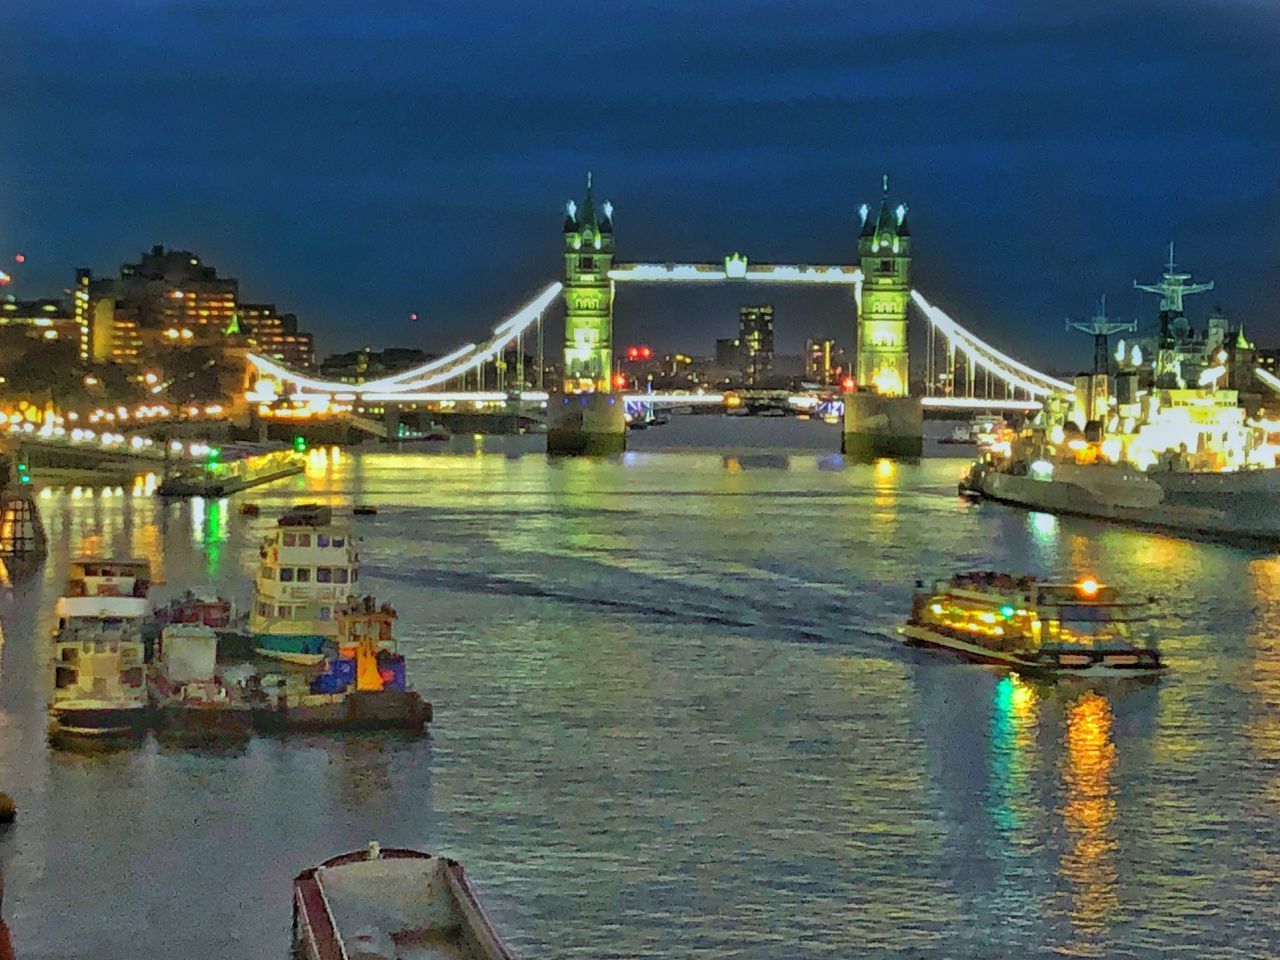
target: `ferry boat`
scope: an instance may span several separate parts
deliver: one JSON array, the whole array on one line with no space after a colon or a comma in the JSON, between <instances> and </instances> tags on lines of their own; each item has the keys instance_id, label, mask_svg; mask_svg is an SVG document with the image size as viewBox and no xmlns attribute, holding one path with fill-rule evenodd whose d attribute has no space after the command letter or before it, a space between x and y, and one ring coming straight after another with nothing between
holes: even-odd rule
<instances>
[{"instance_id":1,"label":"ferry boat","mask_svg":"<svg viewBox=\"0 0 1280 960\"><path fill-rule=\"evenodd\" d=\"M349 527L334 522L330 507L309 504L297 506L278 519L276 528L261 546L261 564L255 582L255 596L249 619L249 634L255 654L298 664L311 665L321 664L338 631L333 610L350 599L358 577L358 556Z\"/></svg>"},{"instance_id":2,"label":"ferry boat","mask_svg":"<svg viewBox=\"0 0 1280 960\"><path fill-rule=\"evenodd\" d=\"M1124 598L1115 588L1088 577L1074 583L1053 582L989 571L970 571L955 575L915 594L910 617L901 632L908 644L947 651L973 662L1003 666L1031 676L1119 678L1152 677L1164 668L1158 649L1136 634L1148 618L1152 600Z\"/></svg>"},{"instance_id":3,"label":"ferry boat","mask_svg":"<svg viewBox=\"0 0 1280 960\"><path fill-rule=\"evenodd\" d=\"M452 859L409 849L382 849L372 842L367 850L337 856L299 874L293 884L292 956L301 960L346 960L350 958L438 958L442 960L514 960L482 907L461 866Z\"/></svg>"},{"instance_id":4,"label":"ferry boat","mask_svg":"<svg viewBox=\"0 0 1280 960\"><path fill-rule=\"evenodd\" d=\"M60 597L57 604L58 630L53 643L54 688L50 711L55 732L87 736L103 736L143 734L150 720L144 671L144 643L140 629L147 612L145 599L125 596Z\"/></svg>"},{"instance_id":5,"label":"ferry boat","mask_svg":"<svg viewBox=\"0 0 1280 960\"><path fill-rule=\"evenodd\" d=\"M151 720L144 669L145 650L142 627L148 612L146 595L150 585L149 564L144 560L73 559L66 594L56 604L58 623L53 642L52 666L54 678L50 710L53 732L81 736L141 735Z\"/></svg>"}]
</instances>

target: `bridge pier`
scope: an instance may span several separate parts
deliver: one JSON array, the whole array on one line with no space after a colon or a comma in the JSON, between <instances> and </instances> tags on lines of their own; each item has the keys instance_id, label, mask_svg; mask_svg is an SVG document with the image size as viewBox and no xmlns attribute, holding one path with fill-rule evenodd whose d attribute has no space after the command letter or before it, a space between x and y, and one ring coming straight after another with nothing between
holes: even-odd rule
<instances>
[{"instance_id":1,"label":"bridge pier","mask_svg":"<svg viewBox=\"0 0 1280 960\"><path fill-rule=\"evenodd\" d=\"M872 393L845 393L842 435L842 454L858 459L899 458L913 459L921 457L923 446L923 408L919 397L887 397Z\"/></svg>"},{"instance_id":2,"label":"bridge pier","mask_svg":"<svg viewBox=\"0 0 1280 960\"><path fill-rule=\"evenodd\" d=\"M622 396L604 393L573 394L551 393L547 409L547 452L551 455L573 455L606 456L624 452L626 443L626 423Z\"/></svg>"}]
</instances>

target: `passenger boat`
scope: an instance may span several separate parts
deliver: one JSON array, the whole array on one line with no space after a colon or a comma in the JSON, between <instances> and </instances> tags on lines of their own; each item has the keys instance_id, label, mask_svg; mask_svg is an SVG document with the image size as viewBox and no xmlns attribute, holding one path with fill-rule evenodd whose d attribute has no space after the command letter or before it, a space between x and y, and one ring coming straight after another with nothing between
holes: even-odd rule
<instances>
[{"instance_id":1,"label":"passenger boat","mask_svg":"<svg viewBox=\"0 0 1280 960\"><path fill-rule=\"evenodd\" d=\"M53 639L52 668L54 676L50 714L53 733L81 736L141 735L151 721L144 671L145 647L141 629L148 612L146 596L150 583L149 565L143 560L108 560L81 557L72 561L66 596L56 601L57 628Z\"/></svg>"},{"instance_id":2,"label":"passenger boat","mask_svg":"<svg viewBox=\"0 0 1280 960\"><path fill-rule=\"evenodd\" d=\"M199 624L219 630L228 629L231 625L234 618L234 612L230 601L220 596L200 596L189 590L182 595L170 599L169 604L154 609L153 615L157 623L162 627L172 624Z\"/></svg>"},{"instance_id":3,"label":"passenger boat","mask_svg":"<svg viewBox=\"0 0 1280 960\"><path fill-rule=\"evenodd\" d=\"M88 736L142 735L150 721L144 671L144 643L140 629L147 612L145 598L111 596L61 597L57 603L58 628L53 643L54 688L50 711L54 732Z\"/></svg>"},{"instance_id":4,"label":"passenger boat","mask_svg":"<svg viewBox=\"0 0 1280 960\"><path fill-rule=\"evenodd\" d=\"M1135 634L1148 619L1152 600L1124 598L1116 589L1086 577L1076 583L1061 583L986 571L962 572L914 594L911 616L901 631L908 644L945 650L973 662L1003 666L1032 676L1121 677L1153 677L1164 667L1156 647Z\"/></svg>"},{"instance_id":5,"label":"passenger boat","mask_svg":"<svg viewBox=\"0 0 1280 960\"><path fill-rule=\"evenodd\" d=\"M249 619L249 633L255 654L307 666L320 664L337 633L334 608L350 599L358 576L358 555L348 526L335 523L329 507L310 504L295 507L278 519L276 528L261 546L261 564L255 582L255 596Z\"/></svg>"},{"instance_id":6,"label":"passenger boat","mask_svg":"<svg viewBox=\"0 0 1280 960\"><path fill-rule=\"evenodd\" d=\"M408 849L382 849L372 842L368 849L332 858L296 876L293 887L292 954L295 960L350 960L357 958L420 958L424 960L513 960L480 903L460 864L452 859Z\"/></svg>"}]
</instances>

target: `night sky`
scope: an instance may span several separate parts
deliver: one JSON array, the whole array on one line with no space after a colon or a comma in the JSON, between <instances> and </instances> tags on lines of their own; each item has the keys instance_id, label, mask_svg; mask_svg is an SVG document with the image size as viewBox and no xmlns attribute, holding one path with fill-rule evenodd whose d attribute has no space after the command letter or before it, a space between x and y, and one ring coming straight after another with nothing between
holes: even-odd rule
<instances>
[{"instance_id":1,"label":"night sky","mask_svg":"<svg viewBox=\"0 0 1280 960\"><path fill-rule=\"evenodd\" d=\"M877 200L883 170L911 209L917 286L981 334L1041 365L1085 362L1088 338L1062 330L1065 315L1087 316L1103 291L1114 314L1153 320L1156 300L1131 290L1132 279L1156 280L1168 240L1178 240L1180 264L1219 286L1194 302L1194 319L1218 303L1264 345L1280 345L1280 4L1272 0L1166 0L1162 3L992 2L873 3L721 0L609 3L357 0L0 0L0 267L14 273L16 296L57 295L80 264L108 274L155 242L191 249L241 282L242 299L275 302L317 333L321 352L364 345L416 344L441 350L478 335L558 273L562 205L593 169L600 199L612 199L621 259L718 259L733 249L772 262L848 262L855 257L858 204ZM617 340L709 354L714 337L734 335L738 301L760 299L758 288L699 293L626 289L619 294ZM830 293L776 295L780 349L797 351L806 334L852 335L846 300Z\"/></svg>"}]
</instances>

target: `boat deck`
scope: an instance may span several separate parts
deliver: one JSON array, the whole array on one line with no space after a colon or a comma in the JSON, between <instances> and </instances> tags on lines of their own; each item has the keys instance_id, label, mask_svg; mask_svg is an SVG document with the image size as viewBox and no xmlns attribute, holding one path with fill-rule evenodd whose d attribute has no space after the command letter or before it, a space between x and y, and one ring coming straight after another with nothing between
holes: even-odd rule
<instances>
[{"instance_id":1,"label":"boat deck","mask_svg":"<svg viewBox=\"0 0 1280 960\"><path fill-rule=\"evenodd\" d=\"M442 858L397 858L387 857L316 870L315 879L333 925L349 956L385 957L400 960L497 960L508 956L498 944L483 944L485 931L475 929L475 918L467 916L450 871L450 863Z\"/></svg>"}]
</instances>

